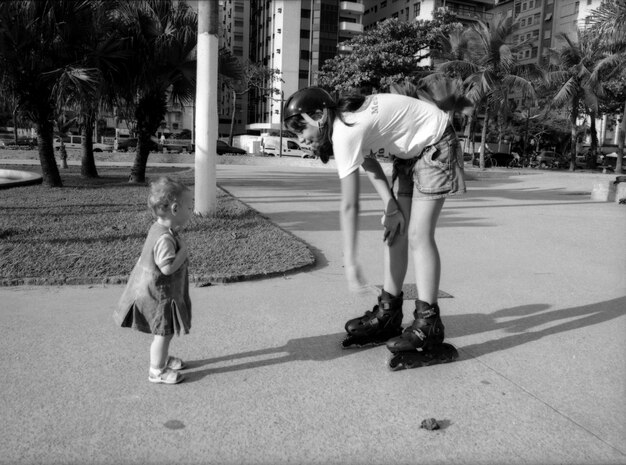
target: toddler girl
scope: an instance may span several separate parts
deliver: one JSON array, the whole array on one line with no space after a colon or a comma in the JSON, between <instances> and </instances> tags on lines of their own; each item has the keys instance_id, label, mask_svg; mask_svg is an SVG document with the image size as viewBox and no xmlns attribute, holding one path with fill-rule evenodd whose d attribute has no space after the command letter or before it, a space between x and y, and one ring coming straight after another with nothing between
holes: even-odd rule
<instances>
[{"instance_id":1,"label":"toddler girl","mask_svg":"<svg viewBox=\"0 0 626 465\"><path fill-rule=\"evenodd\" d=\"M157 219L150 229L140 257L132 271L114 316L115 322L123 327L131 327L139 331L153 334L154 338L150 349L149 381L154 383L175 384L183 381L183 376L177 371L185 368L182 360L168 355L169 345L174 333L179 334L181 330L187 335L191 325L191 304L189 293L187 247L177 232L188 223L193 211L193 196L191 190L181 183L167 177L163 177L151 184L151 190L148 202L149 207Z\"/></svg>"}]
</instances>

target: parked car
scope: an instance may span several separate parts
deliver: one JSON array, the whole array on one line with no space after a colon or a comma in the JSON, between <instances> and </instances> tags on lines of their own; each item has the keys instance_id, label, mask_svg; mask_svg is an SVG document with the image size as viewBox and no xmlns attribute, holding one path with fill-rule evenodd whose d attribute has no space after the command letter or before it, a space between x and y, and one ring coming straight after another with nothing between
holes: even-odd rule
<instances>
[{"instance_id":1,"label":"parked car","mask_svg":"<svg viewBox=\"0 0 626 465\"><path fill-rule=\"evenodd\" d=\"M230 154L241 155L245 155L247 154L246 150L228 145L225 141L217 140L217 144L216 149L218 155Z\"/></svg>"},{"instance_id":2,"label":"parked car","mask_svg":"<svg viewBox=\"0 0 626 465\"><path fill-rule=\"evenodd\" d=\"M82 147L83 136L71 135L72 136L55 137L53 144L55 150L60 149L62 140L66 148L77 149ZM112 144L99 143L95 142L93 145L93 152L100 152L107 151L112 152L114 148Z\"/></svg>"},{"instance_id":3,"label":"parked car","mask_svg":"<svg viewBox=\"0 0 626 465\"><path fill-rule=\"evenodd\" d=\"M19 137L16 144L14 139L12 135L9 137L5 137L4 139L0 139L0 147L14 146L31 148L36 147L38 143L36 138Z\"/></svg>"},{"instance_id":4,"label":"parked car","mask_svg":"<svg viewBox=\"0 0 626 465\"><path fill-rule=\"evenodd\" d=\"M314 155L311 149L299 143L295 139L283 137L282 140L282 154L279 149L280 143L280 137L276 136L266 136L262 138L261 145L261 150L264 155L283 156L294 156L302 158L313 158Z\"/></svg>"},{"instance_id":5,"label":"parked car","mask_svg":"<svg viewBox=\"0 0 626 465\"><path fill-rule=\"evenodd\" d=\"M118 146L117 150L121 152L133 151L136 150L137 144L137 138L124 138L118 140ZM159 147L155 139L150 139L150 152L154 152L158 151Z\"/></svg>"},{"instance_id":6,"label":"parked car","mask_svg":"<svg viewBox=\"0 0 626 465\"><path fill-rule=\"evenodd\" d=\"M536 165L540 168L560 168L565 166L566 160L557 153L553 151L542 151L536 158Z\"/></svg>"}]
</instances>

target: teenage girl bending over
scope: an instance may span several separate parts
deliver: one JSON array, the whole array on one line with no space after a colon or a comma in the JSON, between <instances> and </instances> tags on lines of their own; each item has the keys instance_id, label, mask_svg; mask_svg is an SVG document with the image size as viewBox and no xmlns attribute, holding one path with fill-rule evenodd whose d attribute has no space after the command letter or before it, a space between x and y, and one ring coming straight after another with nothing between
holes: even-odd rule
<instances>
[{"instance_id":1,"label":"teenage girl bending over","mask_svg":"<svg viewBox=\"0 0 626 465\"><path fill-rule=\"evenodd\" d=\"M336 101L322 88L310 87L296 92L286 100L283 116L286 128L296 133L301 141L312 146L325 164L333 154L340 179L342 196L340 214L343 242L343 255L346 275L350 289L359 289L365 285L357 259L357 239L359 204L359 168L363 168L382 201L385 248L384 255L384 285L376 306L361 317L350 320L345 325L348 336L343 346L386 343L391 352L434 349L444 341L444 330L437 301L441 271L440 258L435 240L436 225L446 197L466 191L465 187L460 146L447 113L431 103L407 96L395 94L353 95ZM418 298L415 303L414 322L402 332L402 287L408 267L409 252L413 259ZM391 186L375 156L382 149L393 157L393 171Z\"/></svg>"}]
</instances>

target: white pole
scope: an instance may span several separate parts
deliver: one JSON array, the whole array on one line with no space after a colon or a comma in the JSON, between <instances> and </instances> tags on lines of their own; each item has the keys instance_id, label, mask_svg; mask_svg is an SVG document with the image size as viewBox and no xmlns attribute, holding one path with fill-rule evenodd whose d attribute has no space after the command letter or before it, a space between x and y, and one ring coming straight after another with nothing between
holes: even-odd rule
<instances>
[{"instance_id":1,"label":"white pole","mask_svg":"<svg viewBox=\"0 0 626 465\"><path fill-rule=\"evenodd\" d=\"M217 96L218 62L218 37L217 32L218 0L199 0L198 5L197 79L196 90L195 150L195 213L204 216L214 215L217 209L216 188L216 148L218 128Z\"/></svg>"}]
</instances>

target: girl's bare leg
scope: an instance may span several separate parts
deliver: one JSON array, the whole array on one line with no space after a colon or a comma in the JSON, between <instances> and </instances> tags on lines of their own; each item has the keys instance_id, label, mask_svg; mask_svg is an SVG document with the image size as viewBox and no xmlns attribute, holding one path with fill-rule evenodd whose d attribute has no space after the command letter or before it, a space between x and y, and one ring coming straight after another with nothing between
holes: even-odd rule
<instances>
[{"instance_id":1,"label":"girl's bare leg","mask_svg":"<svg viewBox=\"0 0 626 465\"><path fill-rule=\"evenodd\" d=\"M384 280L383 287L385 291L395 296L400 295L406 274L408 265L409 241L409 228L411 212L411 197L407 196L398 196L397 200L406 222L404 234L398 234L391 247L386 246L384 252Z\"/></svg>"},{"instance_id":2,"label":"girl's bare leg","mask_svg":"<svg viewBox=\"0 0 626 465\"><path fill-rule=\"evenodd\" d=\"M163 369L167 360L169 351L169 346L172 339L174 335L161 336L155 335L152 343L150 349L150 364L151 368L156 369Z\"/></svg>"},{"instance_id":3,"label":"girl's bare leg","mask_svg":"<svg viewBox=\"0 0 626 465\"><path fill-rule=\"evenodd\" d=\"M439 253L435 240L435 232L438 219L446 198L431 200L417 200L412 203L411 218L408 230L410 245L415 268L416 285L419 299L430 304L437 303L441 271L441 265Z\"/></svg>"}]
</instances>

